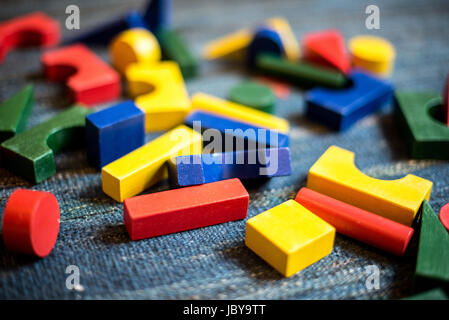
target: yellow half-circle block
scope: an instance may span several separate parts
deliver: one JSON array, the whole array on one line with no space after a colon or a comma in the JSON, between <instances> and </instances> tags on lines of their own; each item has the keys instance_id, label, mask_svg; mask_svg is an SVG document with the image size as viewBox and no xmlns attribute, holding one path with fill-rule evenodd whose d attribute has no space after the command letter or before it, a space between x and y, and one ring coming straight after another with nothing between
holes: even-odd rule
<instances>
[{"instance_id":1,"label":"yellow half-circle block","mask_svg":"<svg viewBox=\"0 0 449 320\"><path fill-rule=\"evenodd\" d=\"M168 132L143 146L120 158L102 168L102 188L105 193L117 201L121 202L130 197L134 196L167 177L167 168L165 164L169 159L182 155L200 154L202 151L202 138L200 133L196 132L184 125L181 125Z\"/></svg>"},{"instance_id":2,"label":"yellow half-circle block","mask_svg":"<svg viewBox=\"0 0 449 320\"><path fill-rule=\"evenodd\" d=\"M355 156L353 152L335 146L331 146L326 151L309 170L307 181L307 187L313 190L355 206L408 226L411 226L416 215L423 201L429 199L433 183L431 181L409 174L401 179L393 180L382 180L373 178L361 173L354 163Z\"/></svg>"},{"instance_id":3,"label":"yellow half-circle block","mask_svg":"<svg viewBox=\"0 0 449 320\"><path fill-rule=\"evenodd\" d=\"M168 130L182 123L185 117L189 112L191 108L191 104L184 82L181 71L177 63L170 61L165 61L159 63L151 64L147 63L133 64L128 67L126 71L126 77L128 84L128 92L130 96L135 98L135 102L138 107L144 111L146 115L145 126L147 132Z\"/></svg>"},{"instance_id":4,"label":"yellow half-circle block","mask_svg":"<svg viewBox=\"0 0 449 320\"><path fill-rule=\"evenodd\" d=\"M332 252L335 236L335 228L330 225L295 201L289 200L248 220L246 227L245 244L254 252L284 276L289 277L326 256Z\"/></svg>"},{"instance_id":5,"label":"yellow half-circle block","mask_svg":"<svg viewBox=\"0 0 449 320\"><path fill-rule=\"evenodd\" d=\"M361 35L353 37L349 41L349 50L352 56L352 62L353 66L365 69L381 76L389 76L393 70L395 57L396 55L394 47L390 42L383 38L374 36Z\"/></svg>"},{"instance_id":6,"label":"yellow half-circle block","mask_svg":"<svg viewBox=\"0 0 449 320\"><path fill-rule=\"evenodd\" d=\"M109 54L113 65L119 72L124 73L128 66L133 63L150 63L159 61L161 58L161 50L158 42L155 36L148 30L141 28L133 28L120 33L111 43L109 50Z\"/></svg>"},{"instance_id":7,"label":"yellow half-circle block","mask_svg":"<svg viewBox=\"0 0 449 320\"><path fill-rule=\"evenodd\" d=\"M195 93L192 98L192 110L201 110L250 124L250 125L262 127L269 129L273 129L283 133L288 133L289 129L289 124L287 120L249 107L202 93Z\"/></svg>"}]
</instances>

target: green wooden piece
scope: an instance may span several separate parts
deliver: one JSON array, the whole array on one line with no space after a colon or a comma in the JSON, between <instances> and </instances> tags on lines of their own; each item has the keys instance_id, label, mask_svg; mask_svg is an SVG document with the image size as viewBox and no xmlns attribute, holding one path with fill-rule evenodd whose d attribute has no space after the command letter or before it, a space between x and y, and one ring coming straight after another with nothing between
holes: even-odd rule
<instances>
[{"instance_id":1,"label":"green wooden piece","mask_svg":"<svg viewBox=\"0 0 449 320\"><path fill-rule=\"evenodd\" d=\"M0 105L0 143L8 139L18 133L24 131L34 103L34 85L28 85L15 95Z\"/></svg>"},{"instance_id":2,"label":"green wooden piece","mask_svg":"<svg viewBox=\"0 0 449 320\"><path fill-rule=\"evenodd\" d=\"M438 287L446 291L449 289L449 234L441 223L428 202L423 202L417 259L415 273L414 286L416 291L423 291Z\"/></svg>"},{"instance_id":3,"label":"green wooden piece","mask_svg":"<svg viewBox=\"0 0 449 320\"><path fill-rule=\"evenodd\" d=\"M93 111L81 106L75 105L50 119L3 142L0 147L1 156L5 167L33 183L38 183L52 176L56 171L54 159L54 153L57 153L66 148L82 144L86 141L84 136L85 116Z\"/></svg>"},{"instance_id":4,"label":"green wooden piece","mask_svg":"<svg viewBox=\"0 0 449 320\"><path fill-rule=\"evenodd\" d=\"M346 86L348 82L344 74L330 69L302 61L298 62L293 62L289 61L284 58L266 54L261 54L256 59L256 68L262 73L287 80L295 84L306 87L319 86L334 88L342 88Z\"/></svg>"},{"instance_id":5,"label":"green wooden piece","mask_svg":"<svg viewBox=\"0 0 449 320\"><path fill-rule=\"evenodd\" d=\"M276 99L276 98L272 90L267 86L251 81L245 81L232 88L229 93L228 97L231 101L263 111L269 113L273 113L273 109Z\"/></svg>"},{"instance_id":6,"label":"green wooden piece","mask_svg":"<svg viewBox=\"0 0 449 320\"><path fill-rule=\"evenodd\" d=\"M449 128L442 120L442 101L439 93L423 92L396 92L394 100L395 102L395 114L400 130L404 137L409 150L410 154L413 159L449 159Z\"/></svg>"},{"instance_id":7,"label":"green wooden piece","mask_svg":"<svg viewBox=\"0 0 449 320\"><path fill-rule=\"evenodd\" d=\"M198 64L197 59L193 55L186 43L179 33L173 30L163 30L156 33L156 36L160 44L164 58L170 60L176 61L179 65L184 78L190 78L195 76L197 72L197 68Z\"/></svg>"},{"instance_id":8,"label":"green wooden piece","mask_svg":"<svg viewBox=\"0 0 449 320\"><path fill-rule=\"evenodd\" d=\"M448 300L449 298L444 291L440 288L437 288L420 293L419 293L410 297L405 298L402 300Z\"/></svg>"}]
</instances>

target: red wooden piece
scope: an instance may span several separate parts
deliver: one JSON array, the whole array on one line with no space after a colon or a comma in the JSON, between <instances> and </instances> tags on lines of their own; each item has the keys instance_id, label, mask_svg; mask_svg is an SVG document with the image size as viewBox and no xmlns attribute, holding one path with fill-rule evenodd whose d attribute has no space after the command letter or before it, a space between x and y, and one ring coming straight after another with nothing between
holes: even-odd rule
<instances>
[{"instance_id":1,"label":"red wooden piece","mask_svg":"<svg viewBox=\"0 0 449 320\"><path fill-rule=\"evenodd\" d=\"M449 127L449 74L448 74L445 85L443 89L443 95L442 93L443 99L443 120Z\"/></svg>"},{"instance_id":2,"label":"red wooden piece","mask_svg":"<svg viewBox=\"0 0 449 320\"><path fill-rule=\"evenodd\" d=\"M3 221L3 238L5 246L10 250L42 257L49 255L55 244L59 231L59 226L60 212L58 202L56 198L53 194L46 192L22 189L18 189L12 193L8 200L4 210Z\"/></svg>"},{"instance_id":3,"label":"red wooden piece","mask_svg":"<svg viewBox=\"0 0 449 320\"><path fill-rule=\"evenodd\" d=\"M0 62L2 62L8 52L17 47L36 46L48 47L49 46L56 45L60 39L60 29L58 21L41 12L36 12L25 15L0 23Z\"/></svg>"},{"instance_id":4,"label":"red wooden piece","mask_svg":"<svg viewBox=\"0 0 449 320\"><path fill-rule=\"evenodd\" d=\"M129 234L132 240L137 240L177 232L198 228L245 218L247 214L249 199L249 195L239 179L230 179L221 181L145 195L129 198L124 201L124 221Z\"/></svg>"},{"instance_id":5,"label":"red wooden piece","mask_svg":"<svg viewBox=\"0 0 449 320\"><path fill-rule=\"evenodd\" d=\"M90 105L100 103L107 102L119 98L121 92L120 75L85 46L81 44L76 44L51 51L44 54L41 59L43 64L46 78L52 81L65 81L71 92L74 101Z\"/></svg>"},{"instance_id":6,"label":"red wooden piece","mask_svg":"<svg viewBox=\"0 0 449 320\"><path fill-rule=\"evenodd\" d=\"M298 193L295 200L306 208L336 228L337 232L393 254L400 256L404 254L407 247L414 232L413 228L408 227L393 221L324 195L306 188L302 188Z\"/></svg>"},{"instance_id":7,"label":"red wooden piece","mask_svg":"<svg viewBox=\"0 0 449 320\"><path fill-rule=\"evenodd\" d=\"M441 222L448 232L449 230L449 203L445 205L441 208L439 215L439 218Z\"/></svg>"},{"instance_id":8,"label":"red wooden piece","mask_svg":"<svg viewBox=\"0 0 449 320\"><path fill-rule=\"evenodd\" d=\"M345 46L345 42L341 33L333 29L310 33L306 34L303 39L303 47L305 60L334 68L336 68L346 74L350 69L350 58Z\"/></svg>"}]
</instances>

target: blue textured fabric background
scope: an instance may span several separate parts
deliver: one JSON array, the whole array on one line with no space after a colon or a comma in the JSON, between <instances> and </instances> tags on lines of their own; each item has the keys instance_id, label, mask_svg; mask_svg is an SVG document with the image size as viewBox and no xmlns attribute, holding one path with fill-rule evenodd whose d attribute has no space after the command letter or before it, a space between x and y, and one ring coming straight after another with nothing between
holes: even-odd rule
<instances>
[{"instance_id":1,"label":"blue textured fabric background","mask_svg":"<svg viewBox=\"0 0 449 320\"><path fill-rule=\"evenodd\" d=\"M61 210L60 236L51 255L41 260L8 252L0 240L0 298L93 299L376 299L400 298L410 294L414 264L413 253L398 259L337 234L333 253L287 280L244 246L245 220L135 242L131 242L122 221L122 205L102 193L100 174L87 164L85 150L64 152L56 157L57 175L34 186L0 167L0 208L4 207L10 193L18 187L49 191L58 197ZM185 1L177 0L174 6L174 25L181 31L197 55L207 41L241 27L257 24L267 18L277 15L288 17L297 38L310 31L338 27L346 37L367 33L386 37L395 45L397 52L396 69L392 79L397 89L441 91L449 66L449 2L445 0L435 1L386 0L378 1L319 0L311 1L231 1L205 0ZM444 161L416 161L410 160L389 108L377 115L366 118L344 134L334 133L304 118L303 90L293 89L290 96L276 104L276 113L288 119L292 127L290 132L293 175L267 181L246 183L250 196L248 219L292 197L305 183L308 169L329 146L334 144L356 152L356 164L365 174L384 179L394 179L410 173L432 180L434 184L430 202L436 213L449 199L449 164ZM48 83L42 76L38 49L13 51L0 66L0 102L9 97L29 82L35 83L36 104L29 123L30 127L67 108L70 104L63 85ZM26 0L2 0L0 6L0 21L36 10L41 10L57 18L64 25L67 4L77 4L81 11L81 29L85 30L99 22L134 7L141 7L144 1ZM189 94L200 91L224 97L232 86L248 76L239 68L228 64L201 62L200 76L187 81ZM369 3L380 6L381 30L370 31L365 29L365 8ZM67 265L77 265L80 269L82 290L69 291L65 286ZM367 290L365 267L374 264L380 268L380 290ZM162 183L146 192L152 192L169 189L168 183ZM104 58L108 59L106 49L99 47L93 49ZM71 32L63 29L64 37Z\"/></svg>"}]
</instances>

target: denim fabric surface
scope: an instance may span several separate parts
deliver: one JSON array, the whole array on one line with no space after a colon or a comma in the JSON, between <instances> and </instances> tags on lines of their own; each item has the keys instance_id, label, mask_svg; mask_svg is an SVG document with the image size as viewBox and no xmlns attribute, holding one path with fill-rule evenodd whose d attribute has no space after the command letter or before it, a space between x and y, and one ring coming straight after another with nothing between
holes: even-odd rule
<instances>
[{"instance_id":1,"label":"denim fabric surface","mask_svg":"<svg viewBox=\"0 0 449 320\"><path fill-rule=\"evenodd\" d=\"M412 253L403 258L396 258L337 234L332 254L290 278L284 278L244 246L245 221L239 221L133 242L129 238L123 223L122 205L102 193L100 173L86 163L86 150L74 150L57 155L57 175L35 186L0 167L0 209L4 206L11 192L18 187L49 191L58 198L61 209L61 221L59 237L51 255L41 260L8 252L0 240L0 298L89 299L123 298L128 299L375 299L400 298L410 294L415 258ZM287 17L298 38L307 32L334 27L340 29L346 38L359 34L374 34L386 37L397 47L397 59L393 82L397 89L441 91L449 66L449 1L434 1L387 0L369 1L240 1L197 0L193 1L175 1L174 23L183 33L197 55L207 41L240 27L257 24L267 18L278 15ZM334 144L356 152L356 165L369 176L386 179L394 179L410 173L432 180L434 184L430 202L436 213L449 199L448 161L410 161L389 107L383 112L365 119L343 134L334 133L304 118L303 91L293 88L290 96L276 104L276 114L288 119L291 125L290 137L293 175L269 180L244 183L250 194L249 218L292 198L305 183L308 169L329 146ZM13 94L29 82L35 83L36 104L29 125L33 126L68 107L70 103L63 85L48 83L42 76L38 49L13 51L0 66L0 102ZM134 7L141 7L144 1L65 1L47 0L35 1L2 1L0 15L2 20L39 9L57 18L64 26L66 5L77 4L81 11L81 28L85 30L99 22ZM229 64L202 62L199 77L187 81L189 94L200 91L224 97L234 84L248 76L241 68ZM381 30L365 29L365 8L370 3L380 7ZM83 290L67 290L65 269L69 265L78 265ZM365 285L367 265L377 265L380 269L380 290L368 290ZM162 183L145 192L154 192L169 189L168 183ZM106 48L98 47L94 51L108 60ZM63 28L64 37L71 33Z\"/></svg>"}]
</instances>

